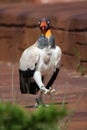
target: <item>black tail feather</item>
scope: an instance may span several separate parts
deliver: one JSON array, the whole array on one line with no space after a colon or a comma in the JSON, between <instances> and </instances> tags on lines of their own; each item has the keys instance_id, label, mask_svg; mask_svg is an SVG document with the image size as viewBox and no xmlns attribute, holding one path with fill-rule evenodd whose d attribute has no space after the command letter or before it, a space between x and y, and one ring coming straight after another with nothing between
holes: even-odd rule
<instances>
[{"instance_id":1,"label":"black tail feather","mask_svg":"<svg viewBox=\"0 0 87 130\"><path fill-rule=\"evenodd\" d=\"M26 84L26 79L25 79L21 70L19 70L19 77L20 89L21 93L23 94L27 93Z\"/></svg>"},{"instance_id":2,"label":"black tail feather","mask_svg":"<svg viewBox=\"0 0 87 130\"><path fill-rule=\"evenodd\" d=\"M22 94L36 94L39 90L39 88L35 82L31 82L29 75L29 72L28 74L24 71L19 70L19 78L20 86L20 90Z\"/></svg>"}]
</instances>

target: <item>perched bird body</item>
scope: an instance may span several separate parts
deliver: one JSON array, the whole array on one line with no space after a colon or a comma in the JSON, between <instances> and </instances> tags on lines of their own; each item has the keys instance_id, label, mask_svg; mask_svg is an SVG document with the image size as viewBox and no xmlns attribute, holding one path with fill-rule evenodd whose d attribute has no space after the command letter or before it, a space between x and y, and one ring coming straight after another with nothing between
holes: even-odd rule
<instances>
[{"instance_id":1,"label":"perched bird body","mask_svg":"<svg viewBox=\"0 0 87 130\"><path fill-rule=\"evenodd\" d=\"M51 87L56 78L59 71L61 58L62 53L60 48L55 44L55 38L51 31L51 29L47 26L47 22L46 19L42 20L40 24L40 28L42 32L41 36L38 39L35 43L35 44L30 47L26 49L25 50L22 55L20 59L19 66L19 71L20 83L20 87L21 93L26 93L35 94L39 91L37 90L41 90L41 93L47 94L45 93L51 93L52 91Z\"/></svg>"}]
</instances>

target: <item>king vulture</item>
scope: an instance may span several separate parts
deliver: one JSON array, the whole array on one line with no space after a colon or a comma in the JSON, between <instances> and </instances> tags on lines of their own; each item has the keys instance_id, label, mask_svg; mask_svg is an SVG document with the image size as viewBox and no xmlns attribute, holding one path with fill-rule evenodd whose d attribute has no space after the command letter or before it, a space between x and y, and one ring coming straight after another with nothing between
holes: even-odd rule
<instances>
[{"instance_id":1,"label":"king vulture","mask_svg":"<svg viewBox=\"0 0 87 130\"><path fill-rule=\"evenodd\" d=\"M42 18L38 23L38 27L40 28L41 32L41 34L36 42L31 46L24 50L24 52L23 52L19 62L19 74L20 86L20 90L22 94L37 94L40 89L40 91L41 93L39 98L37 99L37 103L39 103L39 100L42 99L42 93L45 94L51 93L55 90L53 88L52 90L52 85L54 82L56 78L60 68L61 55L62 55L61 49L55 44L55 38L53 34L51 29L50 20L46 18Z\"/></svg>"}]
</instances>

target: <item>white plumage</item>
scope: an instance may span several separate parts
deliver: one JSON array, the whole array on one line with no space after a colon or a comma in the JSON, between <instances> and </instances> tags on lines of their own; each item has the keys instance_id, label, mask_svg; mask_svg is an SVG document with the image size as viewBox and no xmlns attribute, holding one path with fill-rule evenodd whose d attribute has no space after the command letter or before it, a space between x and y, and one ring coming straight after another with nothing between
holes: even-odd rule
<instances>
[{"instance_id":1,"label":"white plumage","mask_svg":"<svg viewBox=\"0 0 87 130\"><path fill-rule=\"evenodd\" d=\"M36 94L40 88L41 92L41 93L48 94L46 93L51 93L52 91L51 87L56 78L59 71L61 59L62 53L60 48L55 44L55 40L53 39L52 43L48 44L50 40L50 37L53 36L49 28L51 27L49 26L46 27L46 29L44 25L44 30L45 30L44 32L40 26L43 35L41 37L42 39L38 38L40 39L36 41L35 44L30 47L26 49L25 50L22 55L20 59L19 66L20 85L21 92L23 93L27 93ZM41 22L46 21L47 24L47 19L42 20ZM44 43L45 43L42 47L41 42ZM46 37L45 42L44 41L44 37L45 39ZM49 32L48 34L46 33ZM47 35L50 34L49 36ZM47 43L46 41L47 39ZM40 24L41 26L41 23Z\"/></svg>"}]
</instances>

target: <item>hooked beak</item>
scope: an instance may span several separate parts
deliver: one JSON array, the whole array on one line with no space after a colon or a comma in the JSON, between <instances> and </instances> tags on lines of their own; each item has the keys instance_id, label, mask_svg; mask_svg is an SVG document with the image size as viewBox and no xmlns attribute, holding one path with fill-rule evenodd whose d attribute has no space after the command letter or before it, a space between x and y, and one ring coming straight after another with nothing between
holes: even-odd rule
<instances>
[{"instance_id":1,"label":"hooked beak","mask_svg":"<svg viewBox=\"0 0 87 130\"><path fill-rule=\"evenodd\" d=\"M41 22L40 27L40 28L42 32L42 33L46 33L48 27L46 22L45 21Z\"/></svg>"}]
</instances>

